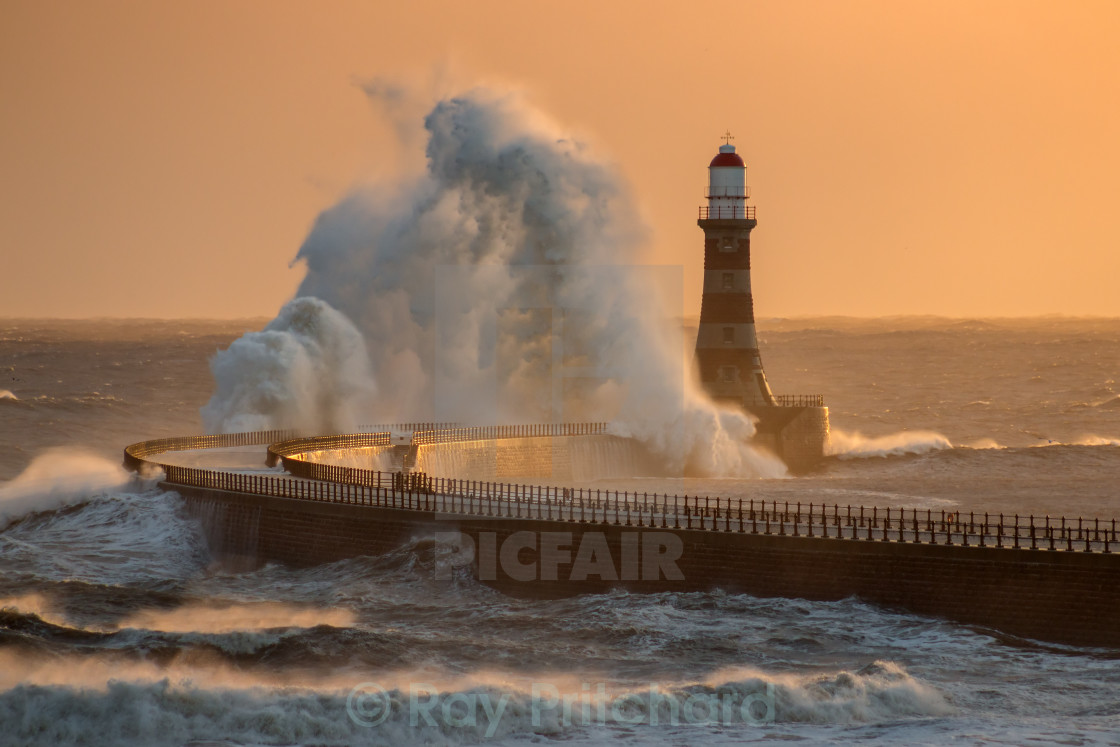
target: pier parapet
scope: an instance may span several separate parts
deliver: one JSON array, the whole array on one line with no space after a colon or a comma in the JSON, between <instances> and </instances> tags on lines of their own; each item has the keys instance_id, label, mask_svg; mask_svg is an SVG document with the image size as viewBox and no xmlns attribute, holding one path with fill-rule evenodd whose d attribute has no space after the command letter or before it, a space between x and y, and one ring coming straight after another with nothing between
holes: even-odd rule
<instances>
[{"instance_id":1,"label":"pier parapet","mask_svg":"<svg viewBox=\"0 0 1120 747\"><path fill-rule=\"evenodd\" d=\"M475 547L478 554L449 553L479 580L513 595L550 597L603 592L616 587L652 592L708 590L827 600L855 596L874 603L991 627L1016 635L1078 645L1120 647L1120 553L1120 534L1115 520L1027 516L909 508L790 503L704 495L667 495L575 485L529 484L360 469L304 460L323 444L315 439L287 440L285 460L292 472L201 468L169 464L158 455L206 443L215 448L260 444L282 433L153 440L126 449L130 466L163 469L165 487L182 494L188 511L202 523L212 552L224 559L309 565L396 551L425 538ZM508 440L538 440L542 436L509 436ZM960 578L969 579L963 594Z\"/></svg>"}]
</instances>

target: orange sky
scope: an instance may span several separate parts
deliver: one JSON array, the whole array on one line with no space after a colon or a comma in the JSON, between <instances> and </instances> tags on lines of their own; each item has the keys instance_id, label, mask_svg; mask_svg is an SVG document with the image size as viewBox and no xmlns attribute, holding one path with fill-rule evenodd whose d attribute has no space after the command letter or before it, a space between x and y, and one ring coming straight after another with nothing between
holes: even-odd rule
<instances>
[{"instance_id":1,"label":"orange sky","mask_svg":"<svg viewBox=\"0 0 1120 747\"><path fill-rule=\"evenodd\" d=\"M746 160L760 224L753 236L756 310L760 318L816 314L1036 315L1054 313L1120 316L1120 219L1120 2L902 2L524 2L71 2L7 0L0 8L0 316L270 316L291 296L303 273L289 263L317 214L357 182L417 166L421 151L402 152L391 130L355 83L378 76L401 76L430 92L453 92L480 83L524 89L532 102L622 168L652 229L650 262L684 265L686 314L698 312L703 237L695 224L709 161L727 127Z\"/></svg>"}]
</instances>

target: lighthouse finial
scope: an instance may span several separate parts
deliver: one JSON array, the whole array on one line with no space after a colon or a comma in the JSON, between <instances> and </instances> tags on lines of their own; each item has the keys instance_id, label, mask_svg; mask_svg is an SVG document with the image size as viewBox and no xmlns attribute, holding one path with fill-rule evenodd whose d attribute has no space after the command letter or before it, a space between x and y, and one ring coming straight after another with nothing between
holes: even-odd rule
<instances>
[{"instance_id":1,"label":"lighthouse finial","mask_svg":"<svg viewBox=\"0 0 1120 747\"><path fill-rule=\"evenodd\" d=\"M734 139L734 136L732 136L729 129L724 133L726 134L720 137L725 140L725 144L730 144L730 141Z\"/></svg>"}]
</instances>

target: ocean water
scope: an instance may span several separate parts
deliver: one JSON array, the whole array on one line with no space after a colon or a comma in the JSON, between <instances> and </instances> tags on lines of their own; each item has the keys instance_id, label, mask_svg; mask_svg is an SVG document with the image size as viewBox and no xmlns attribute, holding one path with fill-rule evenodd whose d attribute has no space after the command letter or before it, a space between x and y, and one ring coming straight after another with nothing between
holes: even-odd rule
<instances>
[{"instance_id":1,"label":"ocean water","mask_svg":"<svg viewBox=\"0 0 1120 747\"><path fill-rule=\"evenodd\" d=\"M513 600L465 578L436 580L434 543L422 536L387 556L358 558L306 570L269 565L250 571L227 568L211 555L199 526L184 514L178 496L120 470L120 450L134 440L201 432L198 410L214 389L206 361L217 349L264 322L58 322L0 321L0 744L249 745L441 744L728 744L745 742L985 744L1120 744L1120 651L1066 647L1010 637L992 630L875 608L853 599L826 603L711 593L635 595L622 592L554 601ZM830 408L837 452L812 475L782 479L642 479L604 481L602 486L785 501L1120 518L1120 320L820 319L760 322L764 363L776 393L824 393Z\"/></svg>"}]
</instances>

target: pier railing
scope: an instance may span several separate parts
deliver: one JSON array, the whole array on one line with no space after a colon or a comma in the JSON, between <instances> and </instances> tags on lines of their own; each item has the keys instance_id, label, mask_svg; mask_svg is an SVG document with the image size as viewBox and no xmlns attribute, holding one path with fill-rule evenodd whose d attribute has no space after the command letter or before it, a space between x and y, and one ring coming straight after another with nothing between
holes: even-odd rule
<instances>
[{"instance_id":1,"label":"pier railing","mask_svg":"<svg viewBox=\"0 0 1120 747\"><path fill-rule=\"evenodd\" d=\"M412 422L410 423L400 423L361 425L357 429L364 433L397 432L409 432L454 429L464 427L461 423L453 422Z\"/></svg>"},{"instance_id":2,"label":"pier railing","mask_svg":"<svg viewBox=\"0 0 1120 747\"><path fill-rule=\"evenodd\" d=\"M833 504L808 504L703 496L657 494L430 477L422 473L386 472L322 465L334 479L304 479L289 476L239 473L174 466L165 467L168 484L342 504L429 512L445 518L532 519L577 523L828 539L847 541L911 543L1054 551L1111 553L1118 545L1116 520L953 512L942 510L869 507Z\"/></svg>"},{"instance_id":3,"label":"pier railing","mask_svg":"<svg viewBox=\"0 0 1120 747\"><path fill-rule=\"evenodd\" d=\"M412 444L428 444L511 438L547 437L594 435L606 434L607 423L552 423L546 424L507 425L432 430L413 433Z\"/></svg>"},{"instance_id":4,"label":"pier railing","mask_svg":"<svg viewBox=\"0 0 1120 747\"><path fill-rule=\"evenodd\" d=\"M431 477L421 472L387 472L325 464L297 459L310 442L322 441L324 450L333 439L367 439L370 445L385 445L389 434L362 434L293 440L290 431L160 439L132 445L125 450L126 465L136 469L145 462L162 468L169 484L303 500L428 512L450 519L461 517L550 520L577 523L828 539L840 541L913 543L1024 550L1111 553L1117 547L1118 533L1116 519L1062 517L813 503L806 504L723 497L678 495ZM301 476L197 468L165 464L149 458L163 451L264 444L275 438L270 454L300 448L284 460L307 473ZM568 424L564 426L502 426L460 430L474 432L472 439L540 435L586 435L602 432L606 424Z\"/></svg>"},{"instance_id":5,"label":"pier railing","mask_svg":"<svg viewBox=\"0 0 1120 747\"><path fill-rule=\"evenodd\" d=\"M334 435L291 439L271 444L267 451L266 464L271 467L281 462L289 473L314 479L334 479L318 468L332 466L312 461L298 459L298 456L310 452L349 449L365 449L391 446L391 432Z\"/></svg>"},{"instance_id":6,"label":"pier railing","mask_svg":"<svg viewBox=\"0 0 1120 747\"><path fill-rule=\"evenodd\" d=\"M147 458L169 451L182 451L199 449L224 448L252 445L266 445L295 438L298 434L292 430L272 430L263 431L154 439L133 444L124 449L124 467L137 472L145 463L157 466L164 466L160 461Z\"/></svg>"}]
</instances>

